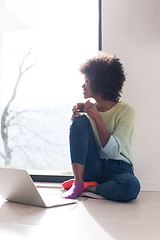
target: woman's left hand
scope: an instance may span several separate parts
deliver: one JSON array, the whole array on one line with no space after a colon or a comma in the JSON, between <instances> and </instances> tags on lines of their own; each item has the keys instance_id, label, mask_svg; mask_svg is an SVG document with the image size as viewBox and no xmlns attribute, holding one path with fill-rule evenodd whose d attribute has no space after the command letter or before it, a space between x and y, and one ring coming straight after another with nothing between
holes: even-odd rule
<instances>
[{"instance_id":1,"label":"woman's left hand","mask_svg":"<svg viewBox=\"0 0 160 240\"><path fill-rule=\"evenodd\" d=\"M89 99L84 105L84 112L86 112L89 116L90 117L95 121L99 118L100 118L100 115L98 110L96 106L94 105L96 104L91 103Z\"/></svg>"}]
</instances>

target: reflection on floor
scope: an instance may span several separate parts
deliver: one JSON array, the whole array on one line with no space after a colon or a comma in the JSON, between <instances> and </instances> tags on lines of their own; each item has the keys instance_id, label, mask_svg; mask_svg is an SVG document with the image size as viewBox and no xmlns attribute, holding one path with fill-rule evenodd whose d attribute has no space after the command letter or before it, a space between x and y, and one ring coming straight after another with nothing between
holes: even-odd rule
<instances>
[{"instance_id":1,"label":"reflection on floor","mask_svg":"<svg viewBox=\"0 0 160 240\"><path fill-rule=\"evenodd\" d=\"M0 236L2 240L17 239L15 240L24 239L43 239L47 237L49 239L86 240L90 239L95 240L144 240L160 240L160 192L141 192L137 200L130 203L117 203L102 199L95 199L84 197L79 197L79 203L65 206L47 209L9 202L5 202L1 197L0 200L1 205L0 212ZM52 189L55 193L60 194L60 189Z\"/></svg>"}]
</instances>

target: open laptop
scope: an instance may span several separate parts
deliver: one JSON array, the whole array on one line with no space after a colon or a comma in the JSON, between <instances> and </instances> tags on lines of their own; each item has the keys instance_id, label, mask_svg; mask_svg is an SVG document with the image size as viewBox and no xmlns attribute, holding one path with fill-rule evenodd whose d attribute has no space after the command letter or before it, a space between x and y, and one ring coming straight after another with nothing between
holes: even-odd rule
<instances>
[{"instance_id":1,"label":"open laptop","mask_svg":"<svg viewBox=\"0 0 160 240\"><path fill-rule=\"evenodd\" d=\"M26 170L18 169L0 168L0 193L4 199L14 202L19 203L27 204L35 206L47 208L70 204L79 202L77 201L79 200L71 199L66 199L61 197L61 196L53 194L43 194L45 195L40 194L30 176Z\"/></svg>"}]
</instances>

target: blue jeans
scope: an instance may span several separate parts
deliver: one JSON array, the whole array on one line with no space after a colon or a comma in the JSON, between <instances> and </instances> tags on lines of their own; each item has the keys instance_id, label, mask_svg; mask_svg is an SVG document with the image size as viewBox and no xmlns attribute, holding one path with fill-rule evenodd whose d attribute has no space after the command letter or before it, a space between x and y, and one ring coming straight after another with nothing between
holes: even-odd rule
<instances>
[{"instance_id":1,"label":"blue jeans","mask_svg":"<svg viewBox=\"0 0 160 240\"><path fill-rule=\"evenodd\" d=\"M70 147L71 159L72 163L78 163L84 165L84 170L83 181L97 181L98 183L96 190L96 194L98 194L109 200L124 202L127 202L136 199L139 193L140 189L140 184L138 180L135 176L132 169L132 165L126 162L119 160L111 160L101 159L99 155L94 136L93 132L92 127L88 118L84 115L74 118L74 119L70 128Z\"/></svg>"}]
</instances>

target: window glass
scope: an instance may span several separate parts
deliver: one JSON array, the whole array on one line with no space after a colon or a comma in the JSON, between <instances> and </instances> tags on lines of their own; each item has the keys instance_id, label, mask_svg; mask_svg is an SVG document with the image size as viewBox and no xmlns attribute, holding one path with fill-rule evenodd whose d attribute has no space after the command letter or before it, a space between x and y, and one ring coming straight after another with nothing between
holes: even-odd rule
<instances>
[{"instance_id":1,"label":"window glass","mask_svg":"<svg viewBox=\"0 0 160 240\"><path fill-rule=\"evenodd\" d=\"M69 128L71 123L72 107L78 102L84 101L81 87L84 81L83 77L79 72L80 65L88 58L97 54L98 50L98 0L63 0L59 1L53 0L4 0L4 6L3 27L2 38L3 36L2 47L1 100L0 104L1 114L1 132L0 155L0 166L5 166L22 168L30 170L49 171L60 174L67 174L71 173L69 146Z\"/></svg>"}]
</instances>

